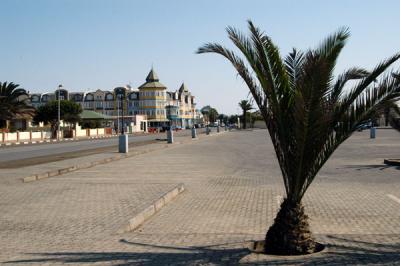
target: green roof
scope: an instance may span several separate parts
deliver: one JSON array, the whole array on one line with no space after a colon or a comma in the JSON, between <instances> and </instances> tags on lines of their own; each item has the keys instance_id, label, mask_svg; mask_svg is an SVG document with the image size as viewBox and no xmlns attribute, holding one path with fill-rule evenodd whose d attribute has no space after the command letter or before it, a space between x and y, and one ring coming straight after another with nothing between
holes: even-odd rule
<instances>
[{"instance_id":1,"label":"green roof","mask_svg":"<svg viewBox=\"0 0 400 266\"><path fill-rule=\"evenodd\" d=\"M110 116L104 115L100 113L92 111L87 110L83 110L83 111L80 115L81 119L92 120L109 120L113 118Z\"/></svg>"},{"instance_id":2,"label":"green roof","mask_svg":"<svg viewBox=\"0 0 400 266\"><path fill-rule=\"evenodd\" d=\"M139 87L139 89L151 88L155 88L166 89L166 86L159 82L159 80L158 76L155 72L154 69L151 69L151 70L146 78L146 82Z\"/></svg>"}]
</instances>

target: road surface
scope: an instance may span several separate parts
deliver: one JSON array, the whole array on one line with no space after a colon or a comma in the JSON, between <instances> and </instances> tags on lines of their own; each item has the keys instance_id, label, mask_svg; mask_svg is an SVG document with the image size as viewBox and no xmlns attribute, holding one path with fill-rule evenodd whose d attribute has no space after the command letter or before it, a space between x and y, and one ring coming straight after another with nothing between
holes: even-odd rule
<instances>
[{"instance_id":1,"label":"road surface","mask_svg":"<svg viewBox=\"0 0 400 266\"><path fill-rule=\"evenodd\" d=\"M0 149L0 168L10 168L19 167L41 163L55 161L83 156L97 153L107 151L117 150L118 146L118 138L114 137L115 138L101 139L96 139L67 142L47 144L39 144L23 146L15 146L3 148ZM131 146L136 145L142 145L159 141L166 138L166 133L160 133L158 134L154 134L134 136L129 135L129 142ZM181 136L191 136L191 130L184 130L182 131L174 132L176 137ZM202 129L198 129L198 134L205 131Z\"/></svg>"}]
</instances>

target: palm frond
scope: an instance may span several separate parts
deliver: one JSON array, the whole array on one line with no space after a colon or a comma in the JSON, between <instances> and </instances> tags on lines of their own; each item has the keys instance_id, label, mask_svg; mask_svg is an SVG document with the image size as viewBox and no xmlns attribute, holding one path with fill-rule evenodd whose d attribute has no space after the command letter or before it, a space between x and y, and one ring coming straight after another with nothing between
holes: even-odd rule
<instances>
[{"instance_id":1,"label":"palm frond","mask_svg":"<svg viewBox=\"0 0 400 266\"><path fill-rule=\"evenodd\" d=\"M295 202L300 202L305 192L321 168L340 144L347 139L358 126L368 120L390 103L394 103L400 96L400 76L397 72L383 77L377 87L371 87L372 82L378 79L387 69L391 65L400 58L400 54L395 55L377 66L373 71L369 72L362 68L352 68L346 71L335 79L333 74L337 60L349 36L348 28L342 28L326 38L317 49L311 50L304 53L295 49L283 61L277 47L267 35L249 21L249 35L247 36L230 27L227 28L228 36L245 58L246 63L232 51L217 44L207 44L199 49L198 53L212 52L222 55L229 60L246 83L255 100L266 123L275 150L282 174L288 200ZM348 94L343 92L347 83L352 80L359 81Z\"/></svg>"},{"instance_id":2,"label":"palm frond","mask_svg":"<svg viewBox=\"0 0 400 266\"><path fill-rule=\"evenodd\" d=\"M341 101L339 114L343 114L350 107L358 96L365 90L375 81L376 81L379 76L389 67L400 58L400 53L398 53L386 60L377 65L374 70L370 72L370 74L365 77L346 95L345 100Z\"/></svg>"},{"instance_id":3,"label":"palm frond","mask_svg":"<svg viewBox=\"0 0 400 266\"><path fill-rule=\"evenodd\" d=\"M343 73L339 75L336 81L330 91L329 96L330 100L332 103L337 102L340 97L342 94L344 88L348 81L361 79L366 77L369 73L368 71L362 68L358 68L354 67L347 70Z\"/></svg>"},{"instance_id":4,"label":"palm frond","mask_svg":"<svg viewBox=\"0 0 400 266\"><path fill-rule=\"evenodd\" d=\"M267 106L267 97L262 91L258 85L256 80L255 80L242 59L236 56L234 52L218 44L210 43L205 44L197 50L197 54L208 53L216 53L221 55L228 59L234 67L238 73L245 82L252 94L254 99L259 106Z\"/></svg>"}]
</instances>

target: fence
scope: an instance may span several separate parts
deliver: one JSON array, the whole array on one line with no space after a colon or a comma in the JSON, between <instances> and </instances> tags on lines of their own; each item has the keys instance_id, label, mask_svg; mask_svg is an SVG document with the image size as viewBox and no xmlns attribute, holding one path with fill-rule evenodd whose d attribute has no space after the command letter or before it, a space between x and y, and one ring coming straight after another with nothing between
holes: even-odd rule
<instances>
[{"instance_id":1,"label":"fence","mask_svg":"<svg viewBox=\"0 0 400 266\"><path fill-rule=\"evenodd\" d=\"M4 132L0 133L0 142L15 142L26 141L39 140L50 139L51 137L51 132L43 131L35 132L31 131L17 132L19 131L11 133L9 132Z\"/></svg>"},{"instance_id":2,"label":"fence","mask_svg":"<svg viewBox=\"0 0 400 266\"><path fill-rule=\"evenodd\" d=\"M11 142L17 142L36 141L50 139L52 135L50 131L24 131L18 132L19 131L11 133L7 132L0 132L0 143ZM82 129L78 127L74 130L72 130L72 135L74 138L85 137L95 137L107 135L112 135L112 128Z\"/></svg>"}]
</instances>

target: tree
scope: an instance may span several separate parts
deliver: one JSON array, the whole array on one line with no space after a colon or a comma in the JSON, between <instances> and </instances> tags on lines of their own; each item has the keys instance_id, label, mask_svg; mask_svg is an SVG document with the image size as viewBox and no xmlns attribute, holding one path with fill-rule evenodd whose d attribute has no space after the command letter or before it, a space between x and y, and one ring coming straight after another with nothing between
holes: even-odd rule
<instances>
[{"instance_id":1,"label":"tree","mask_svg":"<svg viewBox=\"0 0 400 266\"><path fill-rule=\"evenodd\" d=\"M217 120L218 116L218 111L214 108L213 108L209 105L205 106L201 109L201 112L205 118L206 122L210 122L213 123Z\"/></svg>"},{"instance_id":2,"label":"tree","mask_svg":"<svg viewBox=\"0 0 400 266\"><path fill-rule=\"evenodd\" d=\"M29 98L27 93L24 89L20 88L18 84L4 82L0 82L0 122L1 120L7 129L8 125L7 121L12 119L19 115L27 115L32 116L36 110L29 104Z\"/></svg>"},{"instance_id":3,"label":"tree","mask_svg":"<svg viewBox=\"0 0 400 266\"><path fill-rule=\"evenodd\" d=\"M387 68L399 59L400 54L395 55L377 65L371 72L359 67L350 68L336 78L333 74L337 59L349 36L348 28L343 28L326 38L317 48L302 52L295 49L283 60L277 47L267 35L248 21L250 37L231 27L227 28L228 36L245 58L245 61L233 51L215 43L207 43L198 49L197 53L217 53L229 60L248 87L266 123L282 173L286 194L272 226L268 229L265 240L265 252L279 254L305 254L314 252L317 246L309 228L308 218L304 210L302 199L318 172L333 153L360 125L370 120L373 113L384 108L385 104L394 102L400 98L400 80L398 74L385 72ZM380 78L376 87L371 83ZM355 81L351 85L347 81Z\"/></svg>"},{"instance_id":4,"label":"tree","mask_svg":"<svg viewBox=\"0 0 400 266\"><path fill-rule=\"evenodd\" d=\"M232 115L230 116L229 117L228 122L231 124L236 124L238 120L238 115Z\"/></svg>"},{"instance_id":5,"label":"tree","mask_svg":"<svg viewBox=\"0 0 400 266\"><path fill-rule=\"evenodd\" d=\"M93 129L94 129L102 127L102 121L101 121L97 119L93 120L83 120L81 124L83 130L84 129L88 129L86 128Z\"/></svg>"},{"instance_id":6,"label":"tree","mask_svg":"<svg viewBox=\"0 0 400 266\"><path fill-rule=\"evenodd\" d=\"M212 108L208 105L206 106L204 106L200 111L203 115L206 125L207 124L209 123L209 116L208 116L210 108Z\"/></svg>"},{"instance_id":7,"label":"tree","mask_svg":"<svg viewBox=\"0 0 400 266\"><path fill-rule=\"evenodd\" d=\"M226 125L229 117L227 115L223 114L219 114L218 116L218 120L222 122Z\"/></svg>"},{"instance_id":8,"label":"tree","mask_svg":"<svg viewBox=\"0 0 400 266\"><path fill-rule=\"evenodd\" d=\"M41 106L37 109L36 114L33 120L37 123L42 122L46 123L51 125L52 136L55 138L58 124L58 101L50 101L45 105ZM74 102L66 100L60 100L60 119L65 122L74 124L80 121L80 116L79 116L82 111L82 107L78 104Z\"/></svg>"},{"instance_id":9,"label":"tree","mask_svg":"<svg viewBox=\"0 0 400 266\"><path fill-rule=\"evenodd\" d=\"M243 120L243 128L246 129L247 125L247 112L253 109L252 103L247 100L243 100L239 102L239 106L241 107L243 114L242 118Z\"/></svg>"},{"instance_id":10,"label":"tree","mask_svg":"<svg viewBox=\"0 0 400 266\"><path fill-rule=\"evenodd\" d=\"M209 110L208 117L209 115L209 120L211 123L215 123L217 121L218 115L218 111L214 108L210 108Z\"/></svg>"}]
</instances>

